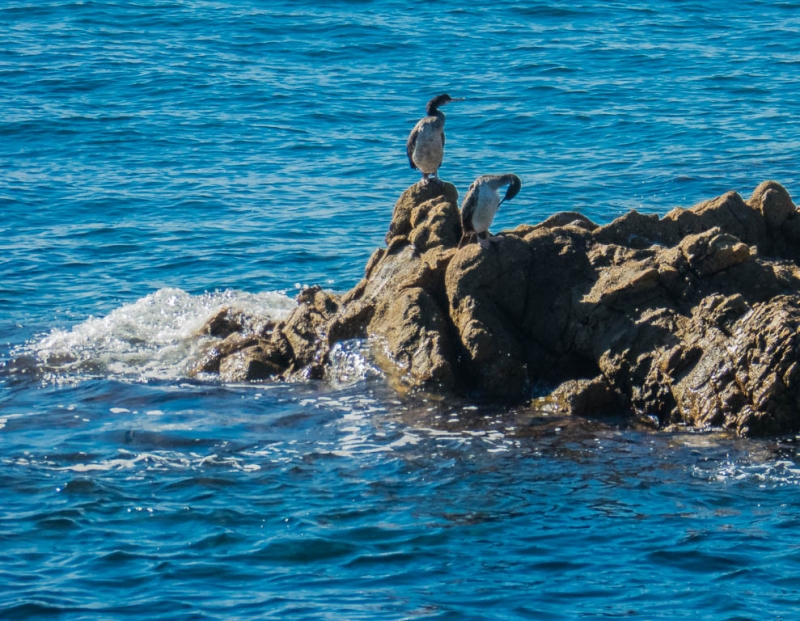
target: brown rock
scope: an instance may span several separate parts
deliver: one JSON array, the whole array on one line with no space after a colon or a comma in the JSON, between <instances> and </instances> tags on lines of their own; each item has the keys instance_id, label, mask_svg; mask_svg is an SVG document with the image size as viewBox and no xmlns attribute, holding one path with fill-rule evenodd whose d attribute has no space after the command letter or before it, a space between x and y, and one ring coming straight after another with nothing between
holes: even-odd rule
<instances>
[{"instance_id":1,"label":"brown rock","mask_svg":"<svg viewBox=\"0 0 800 621\"><path fill-rule=\"evenodd\" d=\"M445 277L445 286L449 302L449 315L458 333L470 367L470 382L478 391L500 397L518 397L524 393L528 380L524 345L517 334L517 326L521 325L526 311L530 273L533 262L529 244L518 238L509 236L485 251L476 244L468 245L457 252L449 264Z\"/></svg>"},{"instance_id":2,"label":"brown rock","mask_svg":"<svg viewBox=\"0 0 800 621\"><path fill-rule=\"evenodd\" d=\"M731 235L721 233L717 227L696 235L689 235L681 241L679 247L691 270L700 276L710 276L751 259L750 248Z\"/></svg>"},{"instance_id":3,"label":"brown rock","mask_svg":"<svg viewBox=\"0 0 800 621\"><path fill-rule=\"evenodd\" d=\"M220 365L222 359L242 349L256 344L259 340L257 336L253 335L244 335L237 333L233 333L209 350L201 361L189 374L193 376L199 373L219 373Z\"/></svg>"},{"instance_id":4,"label":"brown rock","mask_svg":"<svg viewBox=\"0 0 800 621\"><path fill-rule=\"evenodd\" d=\"M456 244L461 236L460 214L458 210L458 190L450 183L441 181L424 184L419 182L409 187L401 196L395 205L391 222L386 238L386 245L391 246L393 238L401 236L408 237L416 227L419 235L446 240L452 235L449 230L456 222L458 230L455 239ZM421 229L427 224L436 225L436 230L423 233ZM443 205L450 205L449 209Z\"/></svg>"},{"instance_id":5,"label":"brown rock","mask_svg":"<svg viewBox=\"0 0 800 621\"><path fill-rule=\"evenodd\" d=\"M592 379L568 380L554 389L550 396L557 406L560 413L573 416L595 416L610 413L619 413L620 408L613 391L604 376L600 375Z\"/></svg>"},{"instance_id":6,"label":"brown rock","mask_svg":"<svg viewBox=\"0 0 800 621\"><path fill-rule=\"evenodd\" d=\"M612 244L634 248L646 248L655 243L672 245L677 242L680 237L678 226L670 219L660 220L657 215L645 215L633 210L628 213L616 219L612 222L604 226L594 230L594 236L597 241L603 244Z\"/></svg>"},{"instance_id":7,"label":"brown rock","mask_svg":"<svg viewBox=\"0 0 800 621\"><path fill-rule=\"evenodd\" d=\"M280 336L288 343L291 353L289 357L291 361L289 368L291 372L302 372L304 376L320 377L323 373L323 367L327 359L328 351L326 334L327 326L338 309L338 303L336 297L316 286L303 290L298 297L298 305L280 328Z\"/></svg>"},{"instance_id":8,"label":"brown rock","mask_svg":"<svg viewBox=\"0 0 800 621\"><path fill-rule=\"evenodd\" d=\"M208 320L205 325L201 328L200 333L219 338L225 338L234 333L243 332L245 323L244 312L225 307Z\"/></svg>"},{"instance_id":9,"label":"brown rock","mask_svg":"<svg viewBox=\"0 0 800 621\"><path fill-rule=\"evenodd\" d=\"M594 231L600 227L585 216L577 212L560 212L549 217L541 223L531 227L528 225L522 225L518 228L528 227L531 231L541 228L558 228L566 226L573 226L578 228L582 228L588 231Z\"/></svg>"},{"instance_id":10,"label":"brown rock","mask_svg":"<svg viewBox=\"0 0 800 621\"><path fill-rule=\"evenodd\" d=\"M388 247L385 252L374 254L368 265L364 279L354 291L341 298L347 302L328 324L328 343L367 336L376 343L377 362L391 378L402 380L395 385L428 390L433 387L453 388L456 378L452 338L453 327L448 314L444 285L444 275L461 235L461 228L455 186L444 183L416 184L407 190L397 203L387 239Z\"/></svg>"},{"instance_id":11,"label":"brown rock","mask_svg":"<svg viewBox=\"0 0 800 621\"><path fill-rule=\"evenodd\" d=\"M436 301L422 288L412 287L399 291L397 295L380 301L370 325L370 333L374 335L378 346L384 348L384 353L395 368L389 367L390 374L408 386L429 390L436 387L453 387L455 379L447 321Z\"/></svg>"},{"instance_id":12,"label":"brown rock","mask_svg":"<svg viewBox=\"0 0 800 621\"><path fill-rule=\"evenodd\" d=\"M800 388L797 384L796 363L800 345L798 338L800 323L800 299L796 296L781 296L758 305L731 324L730 332L707 326L701 317L696 318L697 331L686 339L697 354L681 375L673 377L671 391L675 398L680 421L697 427L720 426L732 429L741 434L779 433L798 428L798 407L800 403Z\"/></svg>"},{"instance_id":13,"label":"brown rock","mask_svg":"<svg viewBox=\"0 0 800 621\"><path fill-rule=\"evenodd\" d=\"M756 211L743 201L740 195L735 192L728 192L720 197L700 203L687 210L678 208L668 213L664 218L664 222L674 222L677 226L681 237L697 234L715 228L734 236L750 245L763 245L766 239L766 227L763 220Z\"/></svg>"},{"instance_id":14,"label":"brown rock","mask_svg":"<svg viewBox=\"0 0 800 621\"><path fill-rule=\"evenodd\" d=\"M237 382L262 380L280 375L285 369L271 360L271 351L261 345L254 345L232 353L220 361L219 374L222 380L228 382Z\"/></svg>"},{"instance_id":15,"label":"brown rock","mask_svg":"<svg viewBox=\"0 0 800 621\"><path fill-rule=\"evenodd\" d=\"M760 184L754 191L747 203L752 208L760 212L768 228L772 231L777 231L791 217L797 215L797 210L788 193L779 183L772 181L767 181Z\"/></svg>"},{"instance_id":16,"label":"brown rock","mask_svg":"<svg viewBox=\"0 0 800 621\"><path fill-rule=\"evenodd\" d=\"M550 396L562 412L580 415L627 411L632 418L665 426L723 427L744 434L781 433L800 429L800 216L785 189L775 182L764 182L746 203L735 192L659 217L632 212L600 228L578 213L555 214L539 225L520 225L486 250L473 243L456 250L460 232L456 189L449 183L414 184L398 199L386 239L388 246L373 253L360 284L339 299L315 287L300 293L298 306L285 321L250 337L247 331L252 322L228 310L209 322L206 334L228 335L202 367L232 381L278 377L322 377L334 342L369 337L381 368L398 388L465 392L496 399L527 400L532 383L548 382L557 387Z\"/></svg>"}]
</instances>

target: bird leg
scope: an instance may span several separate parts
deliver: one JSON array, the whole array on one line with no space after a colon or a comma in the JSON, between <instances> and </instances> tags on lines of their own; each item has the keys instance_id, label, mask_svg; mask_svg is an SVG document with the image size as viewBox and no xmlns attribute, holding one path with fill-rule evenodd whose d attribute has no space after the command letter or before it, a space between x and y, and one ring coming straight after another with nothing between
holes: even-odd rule
<instances>
[{"instance_id":1,"label":"bird leg","mask_svg":"<svg viewBox=\"0 0 800 621\"><path fill-rule=\"evenodd\" d=\"M422 185L426 185L428 184L430 180L429 178L430 174L428 173L424 173L423 171L422 176L422 182L421 180Z\"/></svg>"}]
</instances>

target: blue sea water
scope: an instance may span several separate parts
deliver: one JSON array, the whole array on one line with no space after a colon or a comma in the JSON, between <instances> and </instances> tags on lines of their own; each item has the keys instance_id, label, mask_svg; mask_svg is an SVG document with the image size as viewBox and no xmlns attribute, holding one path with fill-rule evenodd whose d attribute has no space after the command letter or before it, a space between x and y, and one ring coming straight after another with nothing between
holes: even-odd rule
<instances>
[{"instance_id":1,"label":"blue sea water","mask_svg":"<svg viewBox=\"0 0 800 621\"><path fill-rule=\"evenodd\" d=\"M405 138L431 96L443 92L466 99L446 107L448 140L442 174L463 192L478 174L513 171L523 179L523 192L498 213L495 230L538 221L559 210L577 210L602 224L631 209L660 214L736 189L746 198L761 180L776 179L797 195L800 145L800 2L659 0L635 2L333 0L329 2L249 0L0 0L0 618L85 620L600 619L786 620L800 618L800 460L795 437L745 441L716 433L651 433L628 429L613 421L573 421L530 408L503 409L463 402L400 398L390 390L359 342L336 350L336 378L327 383L229 385L188 376L209 342L194 333L207 317L227 304L267 317L284 317L299 286L314 284L342 293L358 282L370 253L382 243L396 197L420 176L405 161Z\"/></svg>"}]
</instances>

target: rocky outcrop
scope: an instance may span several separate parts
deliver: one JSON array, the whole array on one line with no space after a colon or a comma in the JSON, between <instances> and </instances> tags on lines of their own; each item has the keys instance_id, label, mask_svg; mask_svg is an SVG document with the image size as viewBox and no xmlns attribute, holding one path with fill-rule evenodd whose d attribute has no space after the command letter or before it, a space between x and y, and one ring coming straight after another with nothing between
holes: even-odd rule
<instances>
[{"instance_id":1,"label":"rocky outcrop","mask_svg":"<svg viewBox=\"0 0 800 621\"><path fill-rule=\"evenodd\" d=\"M497 400L523 401L546 385L553 389L548 399L563 411L579 415L624 414L657 426L723 427L747 435L779 433L800 430L800 215L785 188L772 181L761 184L746 202L735 191L687 209L676 208L662 218L633 211L602 227L575 213L559 213L534 226L524 225L504 233L504 240L485 251L475 243L456 250L461 233L456 187L446 183L411 186L397 201L384 248L373 253L360 284L339 298L314 287L301 294L297 308L285 322L265 324L259 331L246 331L247 321L230 309L210 321L206 331L220 339L198 371L217 372L226 380L325 376L330 348L340 340L368 338L377 361L398 389L452 392Z\"/></svg>"}]
</instances>

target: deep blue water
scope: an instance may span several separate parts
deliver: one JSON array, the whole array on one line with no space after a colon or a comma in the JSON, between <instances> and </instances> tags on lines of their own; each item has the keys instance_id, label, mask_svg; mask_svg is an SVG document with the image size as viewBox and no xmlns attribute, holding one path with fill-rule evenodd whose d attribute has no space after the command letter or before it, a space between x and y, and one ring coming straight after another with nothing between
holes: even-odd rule
<instances>
[{"instance_id":1,"label":"deep blue water","mask_svg":"<svg viewBox=\"0 0 800 621\"><path fill-rule=\"evenodd\" d=\"M658 214L736 189L746 198L762 180L775 179L797 194L800 145L800 2L562 2L236 1L0 0L0 618L89 620L422 619L634 619L768 620L800 618L800 467L794 437L750 442L710 433L649 433L620 428L615 421L569 421L531 409L502 410L468 403L402 400L392 393L357 342L339 350L334 383L235 385L188 379L188 370L210 343L193 335L205 318L226 303L274 317L289 312L296 288L309 283L344 292L358 281L372 249L382 244L395 198L420 176L405 161L405 138L431 96L443 92L467 99L447 106L447 154L440 174L463 192L478 174L513 171L523 179L523 191L496 216L495 230L538 221L559 210L577 210L602 223L632 208Z\"/></svg>"}]
</instances>

